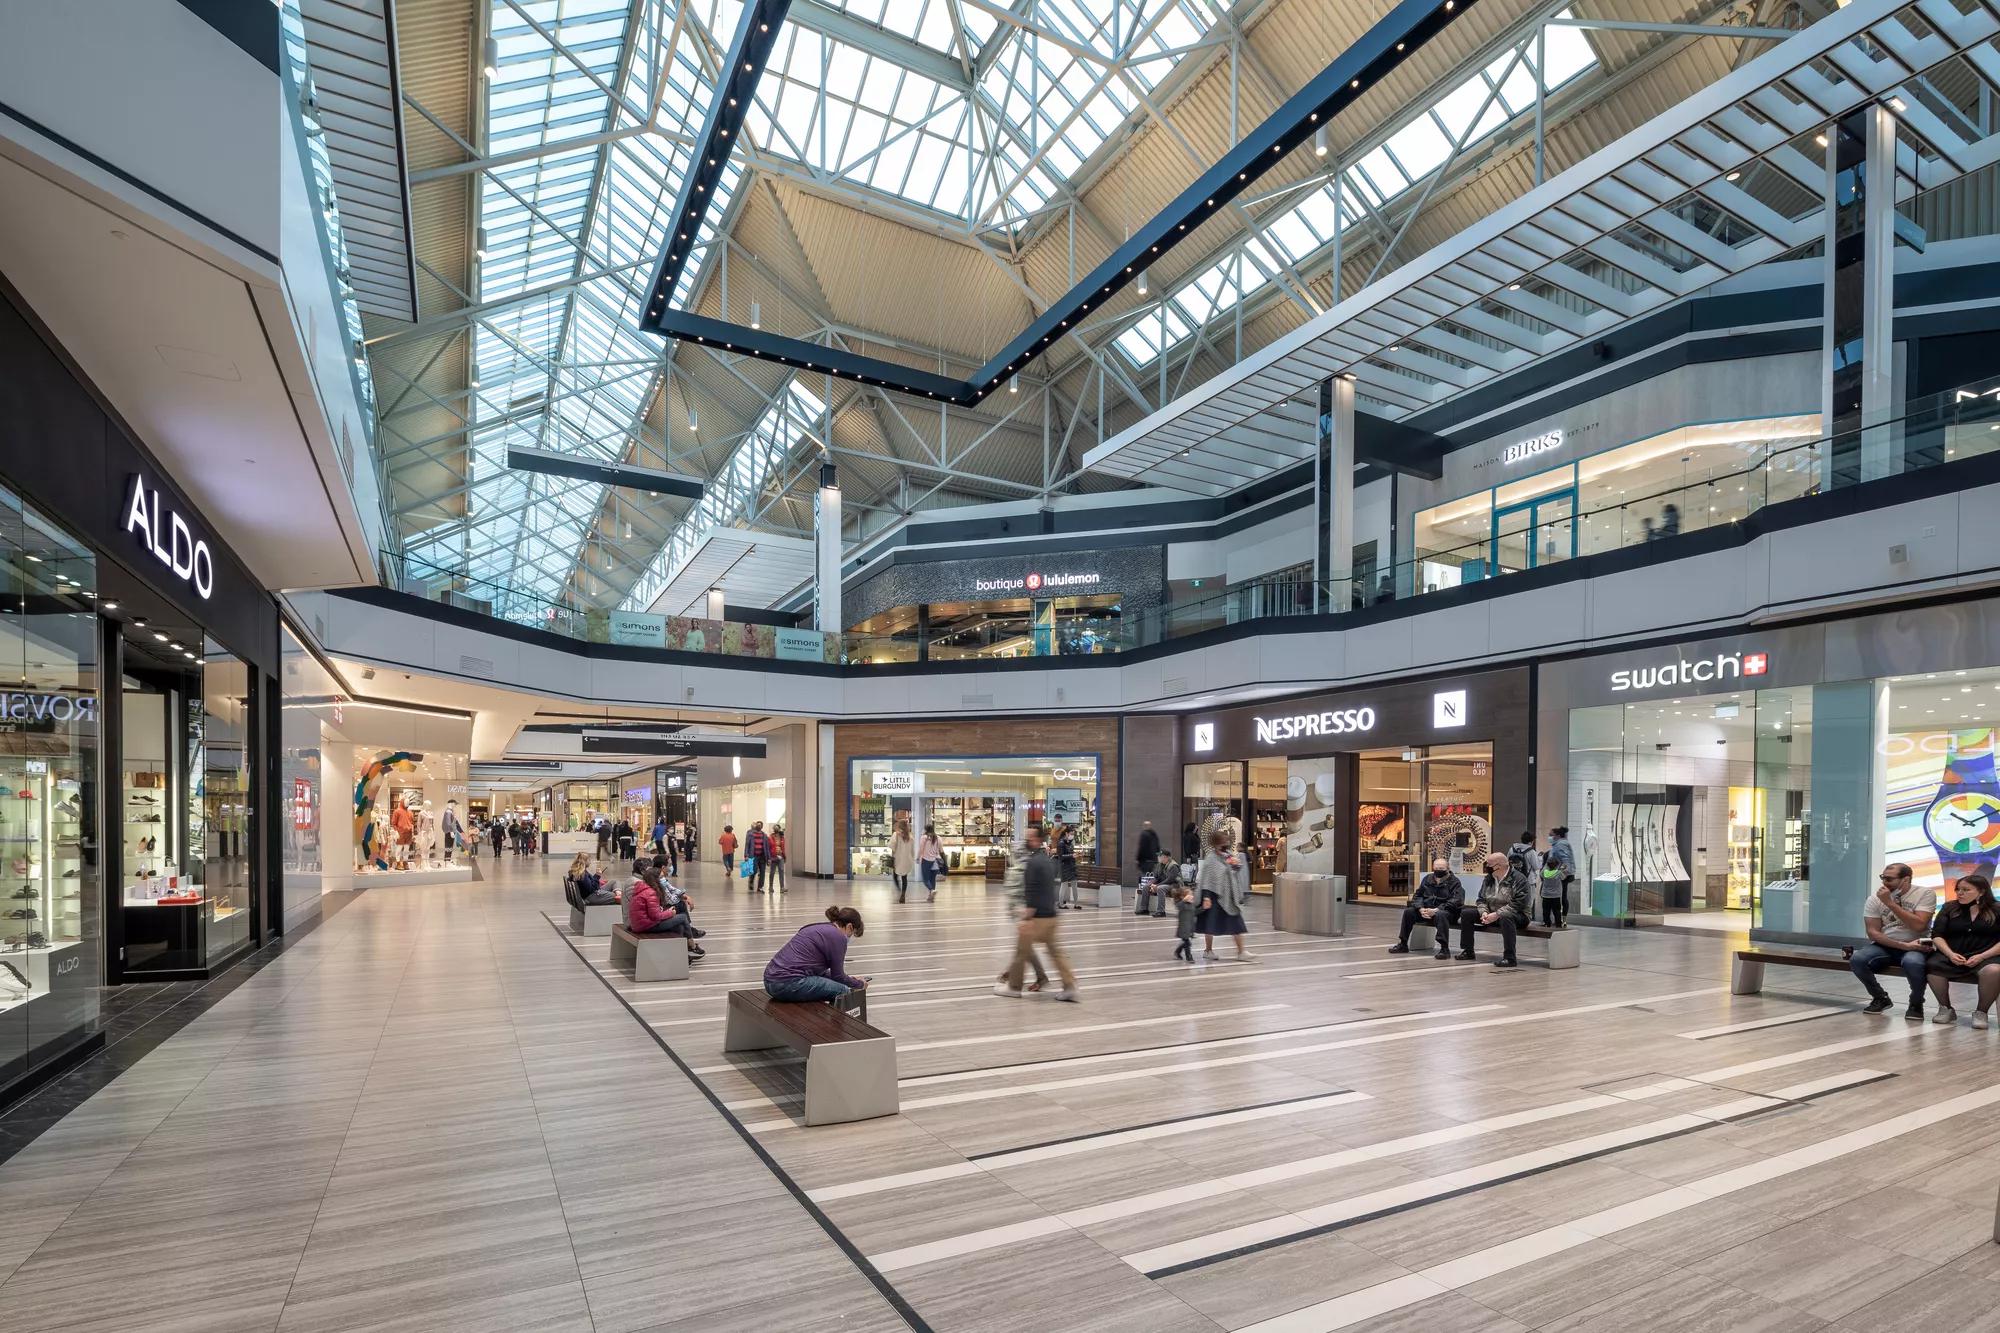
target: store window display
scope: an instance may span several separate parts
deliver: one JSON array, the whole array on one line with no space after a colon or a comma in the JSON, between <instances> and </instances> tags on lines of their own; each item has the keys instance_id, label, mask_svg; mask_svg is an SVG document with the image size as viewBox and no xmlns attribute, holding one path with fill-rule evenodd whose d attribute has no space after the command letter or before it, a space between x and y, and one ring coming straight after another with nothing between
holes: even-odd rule
<instances>
[{"instance_id":1,"label":"store window display","mask_svg":"<svg viewBox=\"0 0 2000 1333\"><path fill-rule=\"evenodd\" d=\"M890 874L893 830L901 824L919 835L926 825L934 827L944 859L942 874L1000 878L1028 827L1059 823L1072 830L1079 863L1098 863L1099 784L1097 756L999 757L914 759L856 759L851 764L848 872L858 877Z\"/></svg>"},{"instance_id":2,"label":"store window display","mask_svg":"<svg viewBox=\"0 0 2000 1333\"><path fill-rule=\"evenodd\" d=\"M86 548L11 492L0 489L0 680L0 834L0 1067L0 1082L7 1082L63 1053L88 1036L96 1025L102 948L99 822L101 721L95 561Z\"/></svg>"}]
</instances>

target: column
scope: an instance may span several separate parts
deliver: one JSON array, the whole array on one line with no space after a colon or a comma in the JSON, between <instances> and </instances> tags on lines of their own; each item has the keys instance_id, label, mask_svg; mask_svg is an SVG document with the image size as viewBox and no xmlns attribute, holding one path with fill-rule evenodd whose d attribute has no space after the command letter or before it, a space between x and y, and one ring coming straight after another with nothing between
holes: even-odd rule
<instances>
[{"instance_id":1,"label":"column","mask_svg":"<svg viewBox=\"0 0 2000 1333\"><path fill-rule=\"evenodd\" d=\"M1824 349L1823 428L1831 442L1822 461L1822 484L1829 488L1897 474L1901 470L1900 433L1891 423L1895 415L1893 313L1895 118L1888 108L1877 103L1849 115L1828 129L1826 202L1828 217Z\"/></svg>"},{"instance_id":2,"label":"column","mask_svg":"<svg viewBox=\"0 0 2000 1333\"><path fill-rule=\"evenodd\" d=\"M1318 421L1318 481L1315 494L1318 536L1315 551L1316 576L1321 589L1329 589L1321 603L1321 610L1341 611L1356 605L1349 583L1352 577L1354 452L1355 448L1355 381L1342 375L1324 381L1320 387Z\"/></svg>"},{"instance_id":3,"label":"column","mask_svg":"<svg viewBox=\"0 0 2000 1333\"><path fill-rule=\"evenodd\" d=\"M836 467L830 458L821 464L819 486L815 498L815 521L816 571L814 601L814 627L824 632L838 634L844 630L841 597L842 512Z\"/></svg>"}]
</instances>

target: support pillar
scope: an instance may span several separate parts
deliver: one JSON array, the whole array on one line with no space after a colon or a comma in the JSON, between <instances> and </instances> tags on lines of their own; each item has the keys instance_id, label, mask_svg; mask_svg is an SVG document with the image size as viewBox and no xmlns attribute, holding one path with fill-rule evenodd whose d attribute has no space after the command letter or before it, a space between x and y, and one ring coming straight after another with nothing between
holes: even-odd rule
<instances>
[{"instance_id":1,"label":"support pillar","mask_svg":"<svg viewBox=\"0 0 2000 1333\"><path fill-rule=\"evenodd\" d=\"M1320 386L1318 419L1319 439L1315 504L1317 523L1315 562L1322 611L1350 610L1357 602L1351 587L1354 520L1355 381L1341 375L1324 381Z\"/></svg>"},{"instance_id":2,"label":"support pillar","mask_svg":"<svg viewBox=\"0 0 2000 1333\"><path fill-rule=\"evenodd\" d=\"M842 537L841 497L835 464L829 459L821 464L819 485L815 499L815 522L816 572L814 598L814 627L824 632L837 634L843 632L841 572Z\"/></svg>"},{"instance_id":3,"label":"support pillar","mask_svg":"<svg viewBox=\"0 0 2000 1333\"><path fill-rule=\"evenodd\" d=\"M1822 463L1822 484L1829 488L1900 473L1901 432L1895 428L1895 354L1893 330L1895 119L1889 108L1876 103L1851 114L1829 128L1826 195L1828 217L1822 415L1829 442Z\"/></svg>"}]
</instances>

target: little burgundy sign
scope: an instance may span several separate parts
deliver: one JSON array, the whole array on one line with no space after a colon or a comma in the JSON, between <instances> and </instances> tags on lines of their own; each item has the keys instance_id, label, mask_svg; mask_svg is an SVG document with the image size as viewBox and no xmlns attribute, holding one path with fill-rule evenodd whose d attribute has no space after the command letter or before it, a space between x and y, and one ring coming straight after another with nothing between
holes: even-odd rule
<instances>
[{"instance_id":1,"label":"little burgundy sign","mask_svg":"<svg viewBox=\"0 0 2000 1333\"><path fill-rule=\"evenodd\" d=\"M195 535L184 518L166 505L163 492L156 486L149 490L143 476L135 474L131 479L123 526L128 532L137 533L150 551L178 578L190 584L204 601L211 596L213 585L213 558L207 542Z\"/></svg>"}]
</instances>

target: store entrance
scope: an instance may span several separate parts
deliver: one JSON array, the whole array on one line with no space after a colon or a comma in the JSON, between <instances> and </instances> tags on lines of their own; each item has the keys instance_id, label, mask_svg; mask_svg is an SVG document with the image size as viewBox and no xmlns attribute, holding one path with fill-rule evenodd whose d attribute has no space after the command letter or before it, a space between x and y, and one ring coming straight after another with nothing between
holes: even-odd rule
<instances>
[{"instance_id":1,"label":"store entrance","mask_svg":"<svg viewBox=\"0 0 2000 1333\"><path fill-rule=\"evenodd\" d=\"M1482 873L1482 861L1497 843L1492 825L1492 745L1488 742L1436 746L1391 748L1364 751L1358 756L1355 819L1357 896L1390 903L1407 899L1435 859L1444 858L1449 870L1475 882ZM1510 832L1501 845L1513 841Z\"/></svg>"},{"instance_id":2,"label":"store entrance","mask_svg":"<svg viewBox=\"0 0 2000 1333\"><path fill-rule=\"evenodd\" d=\"M1587 895L1578 909L1592 916L1656 918L1661 924L1744 931L1761 907L1766 921L1792 921L1809 879L1808 835L1812 722L1811 691L1803 688L1736 692L1573 710L1570 716L1569 821Z\"/></svg>"}]
</instances>

